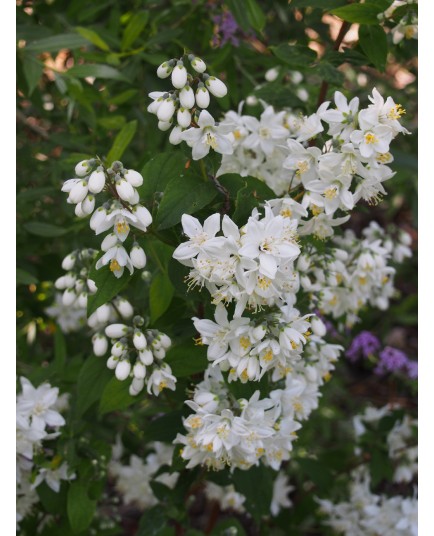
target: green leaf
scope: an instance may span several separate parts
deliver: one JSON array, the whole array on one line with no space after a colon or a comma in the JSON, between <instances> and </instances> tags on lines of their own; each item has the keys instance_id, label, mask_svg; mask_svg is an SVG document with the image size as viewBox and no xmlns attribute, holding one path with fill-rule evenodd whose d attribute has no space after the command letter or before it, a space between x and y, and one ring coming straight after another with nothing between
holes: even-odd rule
<instances>
[{"instance_id":1,"label":"green leaf","mask_svg":"<svg viewBox=\"0 0 434 536\"><path fill-rule=\"evenodd\" d=\"M144 12L139 12L133 15L124 31L121 46L122 51L128 50L140 35L147 23L149 18L149 11Z\"/></svg>"},{"instance_id":2,"label":"green leaf","mask_svg":"<svg viewBox=\"0 0 434 536\"><path fill-rule=\"evenodd\" d=\"M135 536L163 536L164 530L171 527L167 527L168 519L167 512L159 505L145 511L141 517L138 529Z\"/></svg>"},{"instance_id":3,"label":"green leaf","mask_svg":"<svg viewBox=\"0 0 434 536\"><path fill-rule=\"evenodd\" d=\"M236 469L233 474L232 478L236 491L243 494L246 498L246 505L247 509L258 522L261 517L269 514L273 491L273 485L274 473L270 468L260 465L252 467L247 471Z\"/></svg>"},{"instance_id":4,"label":"green leaf","mask_svg":"<svg viewBox=\"0 0 434 536\"><path fill-rule=\"evenodd\" d=\"M76 27L77 32L81 35L88 41L97 47L104 51L108 52L110 49L109 45L98 35L95 31L88 28L80 27Z\"/></svg>"},{"instance_id":5,"label":"green leaf","mask_svg":"<svg viewBox=\"0 0 434 536\"><path fill-rule=\"evenodd\" d=\"M184 414L182 410L175 410L150 422L145 426L144 433L144 441L156 441L171 442L176 436L178 432L182 432L184 430L182 422L182 418ZM169 396L170 398L170 391Z\"/></svg>"},{"instance_id":6,"label":"green leaf","mask_svg":"<svg viewBox=\"0 0 434 536\"><path fill-rule=\"evenodd\" d=\"M113 378L113 374L106 366L106 360L102 357L91 356L86 358L86 360L80 371L77 381L77 399L76 410L79 417L94 403L100 398L108 381Z\"/></svg>"},{"instance_id":7,"label":"green leaf","mask_svg":"<svg viewBox=\"0 0 434 536\"><path fill-rule=\"evenodd\" d=\"M362 4L358 3L354 3L331 10L331 13L348 22L364 24L379 24L378 15L384 11L384 6L374 3L367 2Z\"/></svg>"},{"instance_id":8,"label":"green leaf","mask_svg":"<svg viewBox=\"0 0 434 536\"><path fill-rule=\"evenodd\" d=\"M85 64L79 65L73 67L66 72L67 76L78 78L85 78L89 77L105 79L112 79L121 81L126 82L130 82L130 79L125 76L118 70L108 65L102 64Z\"/></svg>"},{"instance_id":9,"label":"green leaf","mask_svg":"<svg viewBox=\"0 0 434 536\"><path fill-rule=\"evenodd\" d=\"M138 91L137 89L129 89L108 99L109 104L119 105L123 104L129 100L137 95Z\"/></svg>"},{"instance_id":10,"label":"green leaf","mask_svg":"<svg viewBox=\"0 0 434 536\"><path fill-rule=\"evenodd\" d=\"M65 338L60 328L58 326L54 334L54 360L57 370L61 371L65 365L67 353L66 344Z\"/></svg>"},{"instance_id":11,"label":"green leaf","mask_svg":"<svg viewBox=\"0 0 434 536\"><path fill-rule=\"evenodd\" d=\"M34 221L23 224L24 229L25 229L31 234L43 237L56 237L61 236L67 233L68 231L67 229L51 224L40 222Z\"/></svg>"},{"instance_id":12,"label":"green leaf","mask_svg":"<svg viewBox=\"0 0 434 536\"><path fill-rule=\"evenodd\" d=\"M231 517L218 522L211 532L211 536L222 536L235 534L238 536L245 536L246 533L244 528L238 519L234 517Z\"/></svg>"},{"instance_id":13,"label":"green leaf","mask_svg":"<svg viewBox=\"0 0 434 536\"><path fill-rule=\"evenodd\" d=\"M242 224L246 223L253 209L258 206L258 203L267 199L272 199L274 194L272 190L263 182L253 177L244 177L245 183L243 188L238 191L235 206L236 208L232 218L238 223Z\"/></svg>"},{"instance_id":14,"label":"green leaf","mask_svg":"<svg viewBox=\"0 0 434 536\"><path fill-rule=\"evenodd\" d=\"M114 376L106 385L102 394L99 406L99 412L103 414L114 411L126 409L132 404L138 401L138 397L131 396L129 393L129 389L130 381L120 381Z\"/></svg>"},{"instance_id":15,"label":"green leaf","mask_svg":"<svg viewBox=\"0 0 434 536\"><path fill-rule=\"evenodd\" d=\"M191 214L199 210L209 204L217 196L217 190L209 183L203 181L200 177L185 176L184 178L180 177L176 177L170 181L167 185L163 195L156 219L157 230L161 230L169 228L180 222L183 214Z\"/></svg>"},{"instance_id":16,"label":"green leaf","mask_svg":"<svg viewBox=\"0 0 434 536\"><path fill-rule=\"evenodd\" d=\"M96 508L96 501L89 499L86 488L81 482L76 481L71 484L68 494L67 503L67 508L68 518L74 533L79 533L87 529L92 521Z\"/></svg>"},{"instance_id":17,"label":"green leaf","mask_svg":"<svg viewBox=\"0 0 434 536\"><path fill-rule=\"evenodd\" d=\"M39 62L35 55L25 54L23 58L23 70L25 78L27 83L28 89L28 97L32 94L34 90L37 86L42 75L43 69L43 63Z\"/></svg>"},{"instance_id":18,"label":"green leaf","mask_svg":"<svg viewBox=\"0 0 434 536\"><path fill-rule=\"evenodd\" d=\"M319 8L323 10L328 10L342 6L346 4L348 0L290 0L290 7L297 8L304 8L308 7L313 8Z\"/></svg>"},{"instance_id":19,"label":"green leaf","mask_svg":"<svg viewBox=\"0 0 434 536\"><path fill-rule=\"evenodd\" d=\"M306 46L298 45L290 45L285 43L276 47L274 46L270 47L270 48L275 56L289 65L293 67L306 67L310 64L314 62L318 55L312 50Z\"/></svg>"},{"instance_id":20,"label":"green leaf","mask_svg":"<svg viewBox=\"0 0 434 536\"><path fill-rule=\"evenodd\" d=\"M388 455L387 451L383 450L376 449L371 452L371 458L369 464L372 481L372 487L374 488L384 480L391 481L393 476L393 466L391 461Z\"/></svg>"},{"instance_id":21,"label":"green leaf","mask_svg":"<svg viewBox=\"0 0 434 536\"><path fill-rule=\"evenodd\" d=\"M378 70L384 72L386 66L388 50L386 34L382 26L377 25L361 25L359 29L359 43L361 48L366 56L374 65Z\"/></svg>"},{"instance_id":22,"label":"green leaf","mask_svg":"<svg viewBox=\"0 0 434 536\"><path fill-rule=\"evenodd\" d=\"M169 181L175 177L181 180L189 172L185 169L188 159L180 152L175 150L173 151L159 154L146 163L141 172L145 183L138 189L141 199L151 203L156 192L163 192Z\"/></svg>"},{"instance_id":23,"label":"green leaf","mask_svg":"<svg viewBox=\"0 0 434 536\"><path fill-rule=\"evenodd\" d=\"M154 322L163 315L170 305L174 292L173 286L167 274L159 272L153 279L150 289L150 304L151 322Z\"/></svg>"},{"instance_id":24,"label":"green leaf","mask_svg":"<svg viewBox=\"0 0 434 536\"><path fill-rule=\"evenodd\" d=\"M16 285L27 285L36 284L38 283L38 279L34 276L28 272L22 269L18 268L16 270Z\"/></svg>"},{"instance_id":25,"label":"green leaf","mask_svg":"<svg viewBox=\"0 0 434 536\"><path fill-rule=\"evenodd\" d=\"M133 120L125 125L117 135L111 148L107 156L107 161L109 165L114 161L119 160L132 140L136 132L137 128L137 120Z\"/></svg>"},{"instance_id":26,"label":"green leaf","mask_svg":"<svg viewBox=\"0 0 434 536\"><path fill-rule=\"evenodd\" d=\"M206 369L208 365L208 360L206 356L206 349L202 346L195 346L192 341L171 348L166 355L165 360L170 366L174 375L179 378L182 377L188 377L194 374L200 373Z\"/></svg>"},{"instance_id":27,"label":"green leaf","mask_svg":"<svg viewBox=\"0 0 434 536\"><path fill-rule=\"evenodd\" d=\"M247 15L247 11L245 8L245 2L241 2L238 0L227 0L225 2L229 9L231 13L240 27L246 32L250 29L250 21Z\"/></svg>"},{"instance_id":28,"label":"green leaf","mask_svg":"<svg viewBox=\"0 0 434 536\"><path fill-rule=\"evenodd\" d=\"M90 271L89 278L93 280L97 287L97 293L88 296L87 307L87 313L88 317L99 307L110 301L113 298L128 284L132 276L127 268L125 269L123 274L120 278L116 278L110 270L109 266L104 266L97 270L96 271L95 264Z\"/></svg>"},{"instance_id":29,"label":"green leaf","mask_svg":"<svg viewBox=\"0 0 434 536\"><path fill-rule=\"evenodd\" d=\"M57 35L34 41L29 42L24 49L37 53L48 52L55 52L64 49L70 49L70 50L79 48L88 44L88 41L83 36L73 33L69 34L65 34Z\"/></svg>"},{"instance_id":30,"label":"green leaf","mask_svg":"<svg viewBox=\"0 0 434 536\"><path fill-rule=\"evenodd\" d=\"M336 67L329 63L322 61L316 66L316 72L320 78L334 85L338 86L342 86L344 82L345 78L343 73L339 71Z\"/></svg>"},{"instance_id":31,"label":"green leaf","mask_svg":"<svg viewBox=\"0 0 434 536\"><path fill-rule=\"evenodd\" d=\"M266 17L262 9L256 0L245 0L244 5L244 9L246 9L247 15L248 20L252 28L253 28L259 32L261 32L266 22Z\"/></svg>"}]
</instances>

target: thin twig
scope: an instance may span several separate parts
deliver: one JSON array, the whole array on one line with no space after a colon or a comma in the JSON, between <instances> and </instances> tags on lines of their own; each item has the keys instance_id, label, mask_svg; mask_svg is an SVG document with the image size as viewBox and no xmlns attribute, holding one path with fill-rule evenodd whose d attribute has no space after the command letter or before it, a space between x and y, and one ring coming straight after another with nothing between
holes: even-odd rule
<instances>
[{"instance_id":1,"label":"thin twig","mask_svg":"<svg viewBox=\"0 0 434 536\"><path fill-rule=\"evenodd\" d=\"M231 205L230 200L230 195L227 189L221 184L216 176L210 174L209 177L211 181L212 181L216 188L225 198L225 200L222 208L220 212L223 214L226 214L230 212Z\"/></svg>"}]
</instances>

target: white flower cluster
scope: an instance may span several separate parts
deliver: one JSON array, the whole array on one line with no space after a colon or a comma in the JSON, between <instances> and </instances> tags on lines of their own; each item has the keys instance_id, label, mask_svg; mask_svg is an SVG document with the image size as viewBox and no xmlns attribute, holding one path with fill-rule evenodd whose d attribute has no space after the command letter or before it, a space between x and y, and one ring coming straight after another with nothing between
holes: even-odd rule
<instances>
[{"instance_id":1,"label":"white flower cluster","mask_svg":"<svg viewBox=\"0 0 434 536\"><path fill-rule=\"evenodd\" d=\"M334 93L335 109L329 109L330 102L323 103L314 114L307 116L297 116L291 112L275 112L271 106L266 107L259 121L255 118L231 111L227 113L221 124L232 128L234 155L223 157L217 176L227 173L238 173L243 176L252 175L264 181L278 195L301 186L304 191L302 206L311 212L311 227L315 227L315 218L324 219L324 213L329 219L338 209L349 212L360 199L375 203L386 193L381 183L394 175L387 165L394 160L389 150L390 142L400 133L409 133L398 121L406 111L389 96L386 101L374 87L370 106L359 111L359 98L354 98L349 102L341 92ZM321 148L307 143L324 133L323 122L329 125L328 134L330 138L326 141L321 141Z\"/></svg>"},{"instance_id":2,"label":"white flower cluster","mask_svg":"<svg viewBox=\"0 0 434 536\"><path fill-rule=\"evenodd\" d=\"M331 246L327 252L319 251L312 245L307 246L298 260L297 265L300 275L300 285L310 298L312 308L317 307L322 313L331 315L335 318L345 317L346 325L351 326L358 321L358 312L367 304L385 311L388 307L390 298L395 294L393 282L396 269L389 265L390 260L401 262L412 254L409 245L411 237L401 230L397 241L391 239L377 223L372 222L362 232L363 239L358 239L353 231L347 229L342 236L334 236Z\"/></svg>"},{"instance_id":3,"label":"white flower cluster","mask_svg":"<svg viewBox=\"0 0 434 536\"><path fill-rule=\"evenodd\" d=\"M402 16L400 16L398 23L392 30L392 35L393 43L396 44L400 43L404 39L418 39L418 24L417 9L411 8L411 6L415 6L418 2L418 0L394 0L385 12L378 16L379 20L389 19L396 20L396 11L401 12L400 8L407 7L406 13Z\"/></svg>"},{"instance_id":4,"label":"white flower cluster","mask_svg":"<svg viewBox=\"0 0 434 536\"><path fill-rule=\"evenodd\" d=\"M348 500L336 504L329 500L323 499L317 499L320 505L322 513L326 515L328 519L323 522L333 529L335 533L347 536L376 536L380 534L384 536L417 536L418 532L417 516L418 510L418 501L416 497L406 497L398 495L391 497L373 494L370 489L370 477L367 467L361 467L351 472L351 481Z\"/></svg>"},{"instance_id":5,"label":"white flower cluster","mask_svg":"<svg viewBox=\"0 0 434 536\"><path fill-rule=\"evenodd\" d=\"M222 154L231 154L233 150L231 143L227 136L229 129L217 124L211 114L206 110L210 103L210 94L218 98L224 97L227 93L227 89L224 83L217 78L206 73L206 65L203 60L190 54L187 58L194 72L193 76L188 72L185 66L186 61L182 59L171 59L160 65L157 71L158 78L167 78L171 75L171 81L174 89L167 92L156 91L149 94L153 101L147 108L148 112L156 115L159 121L158 126L161 131L166 131L173 127L169 139L170 143L176 145L184 141L193 149L192 156L195 161L207 155L211 148ZM177 125L173 126L175 116Z\"/></svg>"},{"instance_id":6,"label":"white flower cluster","mask_svg":"<svg viewBox=\"0 0 434 536\"><path fill-rule=\"evenodd\" d=\"M288 371L292 370L294 363L300 360L306 343L312 332L321 337L325 335L326 331L324 324L316 317L311 320L312 314L301 317L298 310L289 306L284 306L274 312L269 313L254 320L244 317L238 317L228 322L228 315L224 306L220 304L216 306L215 318L216 322L206 319L193 318L195 328L200 333L200 343L208 346L207 356L210 362L219 366L222 371L229 371L228 381L240 380L243 384L249 381L259 381L267 371L272 371L271 381L277 381L285 377Z\"/></svg>"},{"instance_id":7,"label":"white flower cluster","mask_svg":"<svg viewBox=\"0 0 434 536\"><path fill-rule=\"evenodd\" d=\"M116 379L123 381L132 376L132 381L129 391L131 395L136 396L143 390L146 379L148 393L158 396L163 389L175 390L176 378L172 374L170 366L162 361L171 345L171 341L168 336L154 329L143 330L144 319L137 315L132 318L132 326L118 323L108 325L105 329L105 335L111 339L111 354L107 361L107 367L115 370Z\"/></svg>"},{"instance_id":8,"label":"white flower cluster","mask_svg":"<svg viewBox=\"0 0 434 536\"><path fill-rule=\"evenodd\" d=\"M95 265L97 269L107 265L117 278L121 277L126 267L132 275L134 268L141 269L146 266L146 254L134 238L129 254L123 245L130 234L131 225L141 232L146 232L147 228L152 222L152 217L147 208L139 204L140 198L137 188L143 184L143 176L138 172L131 169L124 169L122 162L114 161L108 169L97 159L83 161L76 165L75 172L78 178L69 179L63 184L62 191L67 192L68 196L67 203L76 204L76 216L81 217L92 215L90 222L90 228L98 235L112 228L112 232L105 236L100 248L105 252ZM95 196L103 191L109 194L111 199L95 210Z\"/></svg>"},{"instance_id":9,"label":"white flower cluster","mask_svg":"<svg viewBox=\"0 0 434 536\"><path fill-rule=\"evenodd\" d=\"M278 471L283 461L290 459L293 443L301 426L300 421L307 419L311 412L317 408L320 395L319 388L328 379L342 347L326 344L319 338L313 335L306 350L306 359L295 362L292 369L287 366L283 388L271 390L268 397L260 399L260 391L256 391L249 400L243 399L236 400L228 389L221 371L215 367L208 367L204 381L196 386L193 399L185 402L195 412L183 421L188 435L178 434L174 442L184 445L181 454L182 458L188 461L187 468L203 465L218 471L225 467L247 469L261 461Z\"/></svg>"},{"instance_id":10,"label":"white flower cluster","mask_svg":"<svg viewBox=\"0 0 434 536\"><path fill-rule=\"evenodd\" d=\"M398 419L389 433L387 437L387 442L389 458L392 462L394 466L393 482L398 483L410 483L416 478L418 470L418 459L417 432L418 422L409 415L405 414L402 419ZM366 407L365 413L354 417L354 432L358 444L367 430L366 424L374 426L384 417L392 414L394 410L399 409L399 406L387 405L381 408ZM360 452L359 446L355 452Z\"/></svg>"},{"instance_id":11,"label":"white flower cluster","mask_svg":"<svg viewBox=\"0 0 434 536\"><path fill-rule=\"evenodd\" d=\"M183 243L175 250L173 257L185 265L193 268L190 273L191 285L206 286L213 298L213 303L237 301L235 316L240 316L246 307L256 309L280 303L292 303L294 293L298 288L298 277L294 270L294 261L301 252L296 240L297 221L274 215L270 208L266 206L264 218L256 209L241 230L226 214L221 220L220 214L215 214L206 219L203 226L195 217L184 214L182 218L183 229L189 240ZM224 236L216 236L220 231L220 227Z\"/></svg>"},{"instance_id":12,"label":"white flower cluster","mask_svg":"<svg viewBox=\"0 0 434 536\"><path fill-rule=\"evenodd\" d=\"M126 466L120 461L121 449L117 445L114 449L114 455L110 463L108 468L110 476L115 479L115 486L117 490L122 496L124 504L129 504L133 503L142 509L147 509L159 503L155 496L150 485L152 481L161 483L173 490L179 477L179 473L171 473L165 472L155 476L162 466L171 466L174 447L160 442L154 442L147 445L153 451L146 456L145 460L135 455L130 456L129 462Z\"/></svg>"},{"instance_id":13,"label":"white flower cluster","mask_svg":"<svg viewBox=\"0 0 434 536\"><path fill-rule=\"evenodd\" d=\"M59 397L59 390L46 383L35 388L27 378L21 377L20 380L22 391L17 397L16 408L16 442L17 460L16 464L17 472L17 519L18 523L32 512L33 505L40 500L35 490L43 481L55 492L59 492L61 481L74 479L75 475L70 473L67 463L63 461L61 457L53 454L52 450L47 450L44 442L60 436L60 428L65 425L65 421L59 411L66 407L67 401L64 395ZM38 462L34 461L38 456Z\"/></svg>"}]
</instances>

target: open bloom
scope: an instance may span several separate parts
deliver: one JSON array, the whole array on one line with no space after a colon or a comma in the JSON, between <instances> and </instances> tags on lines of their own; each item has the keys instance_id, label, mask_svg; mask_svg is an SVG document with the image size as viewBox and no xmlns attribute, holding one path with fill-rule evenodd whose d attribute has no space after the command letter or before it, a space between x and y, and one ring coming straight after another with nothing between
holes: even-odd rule
<instances>
[{"instance_id":1,"label":"open bloom","mask_svg":"<svg viewBox=\"0 0 434 536\"><path fill-rule=\"evenodd\" d=\"M202 110L199 116L198 122L199 128L194 127L186 130L182 134L182 139L186 141L189 146L193 149L192 154L193 160L198 160L206 156L209 152L211 148L221 154L229 155L233 153L233 148L231 143L226 135L232 130L226 126L222 125L216 126L215 120L206 110Z\"/></svg>"}]
</instances>

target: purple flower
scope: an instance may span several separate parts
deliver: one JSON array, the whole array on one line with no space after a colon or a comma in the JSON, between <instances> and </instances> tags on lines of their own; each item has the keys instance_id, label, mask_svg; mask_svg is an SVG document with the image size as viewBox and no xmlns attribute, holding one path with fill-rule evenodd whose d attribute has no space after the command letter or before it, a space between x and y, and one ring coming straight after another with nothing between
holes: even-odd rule
<instances>
[{"instance_id":1,"label":"purple flower","mask_svg":"<svg viewBox=\"0 0 434 536\"><path fill-rule=\"evenodd\" d=\"M374 369L374 373L378 375L382 375L388 372L402 371L407 368L409 362L408 358L405 353L397 349L392 347L386 346L379 355L380 360L379 361L376 368Z\"/></svg>"},{"instance_id":2,"label":"purple flower","mask_svg":"<svg viewBox=\"0 0 434 536\"><path fill-rule=\"evenodd\" d=\"M408 360L406 366L408 377L411 379L417 379L418 377L418 362L416 361L412 361Z\"/></svg>"},{"instance_id":3,"label":"purple flower","mask_svg":"<svg viewBox=\"0 0 434 536\"><path fill-rule=\"evenodd\" d=\"M380 350L381 346L379 339L369 331L362 331L354 338L349 348L346 353L346 356L350 361L355 362L361 357L367 358L368 356L376 353Z\"/></svg>"}]
</instances>

